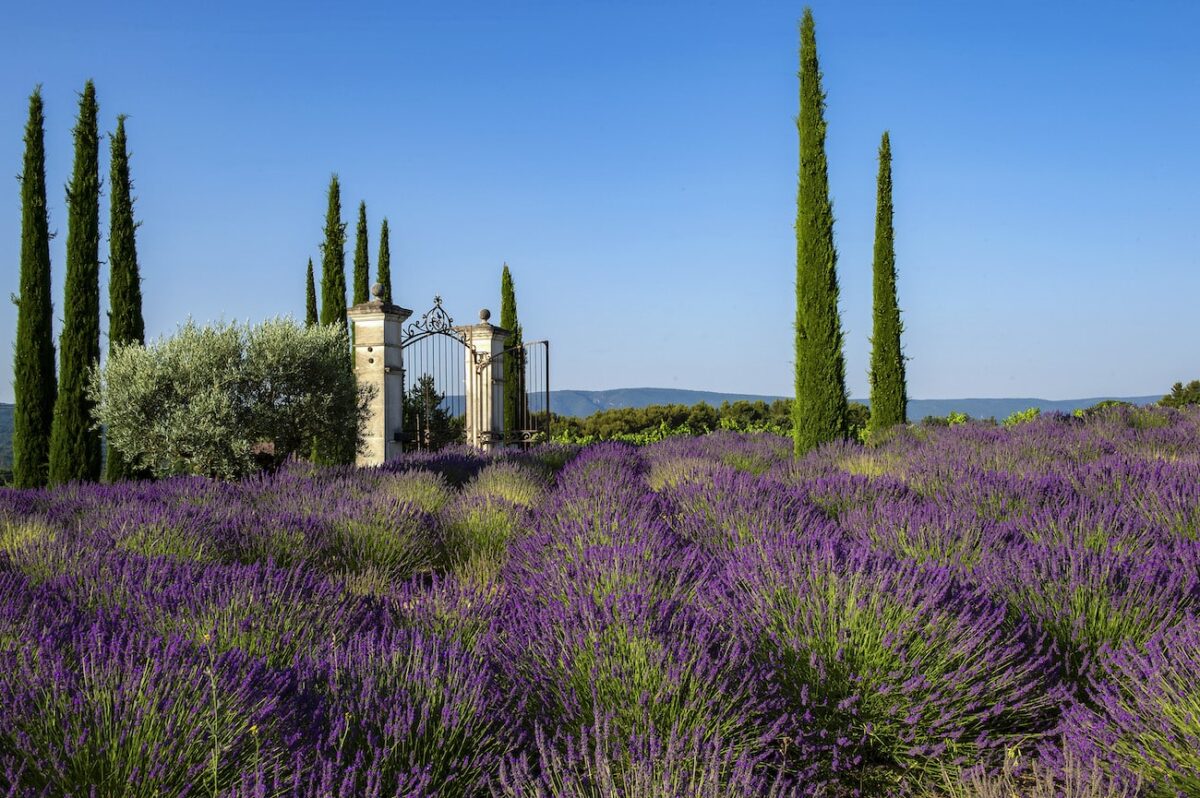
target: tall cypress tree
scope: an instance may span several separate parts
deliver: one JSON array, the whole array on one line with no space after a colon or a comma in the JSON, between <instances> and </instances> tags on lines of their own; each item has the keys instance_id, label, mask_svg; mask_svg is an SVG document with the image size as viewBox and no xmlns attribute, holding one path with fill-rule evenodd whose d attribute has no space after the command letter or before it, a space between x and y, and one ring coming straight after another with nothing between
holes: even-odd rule
<instances>
[{"instance_id":1,"label":"tall cypress tree","mask_svg":"<svg viewBox=\"0 0 1200 798\"><path fill-rule=\"evenodd\" d=\"M796 229L797 249L795 342L795 375L796 395L793 414L794 452L799 455L821 444L844 436L847 427L848 405L845 388L845 369L842 351L842 335L838 305L838 286L833 231L833 213L829 193L825 141L824 98L815 40L815 28L810 8L805 9L801 26L800 61L800 110L797 122L799 137L799 170Z\"/></svg>"},{"instance_id":2,"label":"tall cypress tree","mask_svg":"<svg viewBox=\"0 0 1200 798\"><path fill-rule=\"evenodd\" d=\"M525 418L525 388L521 325L518 318L514 284L509 268L505 262L502 270L501 287L501 311L500 326L511 333L505 347L510 353L504 357L504 429L507 435L519 430Z\"/></svg>"},{"instance_id":3,"label":"tall cypress tree","mask_svg":"<svg viewBox=\"0 0 1200 798\"><path fill-rule=\"evenodd\" d=\"M873 264L873 296L874 310L870 383L871 412L869 426L872 434L906 422L907 400L904 359L901 348L902 325L897 298L893 222L891 153L889 133L885 131L882 136L879 154L879 168L877 188L877 210Z\"/></svg>"},{"instance_id":4,"label":"tall cypress tree","mask_svg":"<svg viewBox=\"0 0 1200 798\"><path fill-rule=\"evenodd\" d=\"M315 326L318 322L318 314L313 264L310 257L307 264L306 285L306 326Z\"/></svg>"},{"instance_id":5,"label":"tall cypress tree","mask_svg":"<svg viewBox=\"0 0 1200 798\"><path fill-rule=\"evenodd\" d=\"M322 274L320 323L325 326L345 322L346 313L345 244L345 224L341 221L340 188L338 178L335 173L331 178L328 193L328 203L326 223L324 228L325 238L322 248Z\"/></svg>"},{"instance_id":6,"label":"tall cypress tree","mask_svg":"<svg viewBox=\"0 0 1200 798\"><path fill-rule=\"evenodd\" d=\"M101 470L101 443L99 431L92 428L92 404L85 392L89 369L99 361L100 351L99 268L99 205L100 183L98 168L97 106L93 81L88 80L81 97L78 122L74 130L75 158L73 177L67 191L68 211L67 255L63 330L60 341L60 367L50 451L50 484L60 484L74 480L98 480Z\"/></svg>"},{"instance_id":7,"label":"tall cypress tree","mask_svg":"<svg viewBox=\"0 0 1200 798\"><path fill-rule=\"evenodd\" d=\"M133 211L132 183L130 177L124 114L117 118L117 129L111 140L111 169L110 244L109 327L110 353L122 345L133 343L144 344L144 324L139 269L136 250L136 227ZM110 445L107 454L106 474L108 481L113 482L138 476L121 454Z\"/></svg>"},{"instance_id":8,"label":"tall cypress tree","mask_svg":"<svg viewBox=\"0 0 1200 798\"><path fill-rule=\"evenodd\" d=\"M377 269L377 280L382 288L380 296L381 300L387 303L392 303L392 282L390 270L390 249L388 220L385 216L382 221Z\"/></svg>"},{"instance_id":9,"label":"tall cypress tree","mask_svg":"<svg viewBox=\"0 0 1200 798\"><path fill-rule=\"evenodd\" d=\"M345 224L341 221L340 186L338 178L335 173L331 178L328 193L328 203L324 242L322 246L322 271L320 323L327 326L341 324L348 334L347 344L351 335L346 318L345 236ZM325 464L343 464L353 462L355 454L353 440L348 439L342 440L330 439L314 441L314 459ZM353 357L347 345L346 369L353 370Z\"/></svg>"},{"instance_id":10,"label":"tall cypress tree","mask_svg":"<svg viewBox=\"0 0 1200 798\"><path fill-rule=\"evenodd\" d=\"M368 234L365 201L360 201L356 237L356 245L354 262L353 305L369 301L369 273Z\"/></svg>"},{"instance_id":11,"label":"tall cypress tree","mask_svg":"<svg viewBox=\"0 0 1200 798\"><path fill-rule=\"evenodd\" d=\"M17 329L14 359L13 475L15 486L21 488L38 487L47 484L52 423L56 394L51 291L51 271L45 167L43 104L39 86L30 96L29 113L25 134L25 151L21 177L22 228Z\"/></svg>"}]
</instances>

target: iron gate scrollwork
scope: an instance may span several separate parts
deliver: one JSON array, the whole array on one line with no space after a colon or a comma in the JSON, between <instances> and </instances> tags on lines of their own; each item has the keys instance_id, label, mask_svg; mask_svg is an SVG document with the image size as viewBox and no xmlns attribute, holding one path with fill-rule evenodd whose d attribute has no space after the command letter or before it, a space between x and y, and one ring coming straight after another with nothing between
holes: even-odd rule
<instances>
[{"instance_id":1,"label":"iron gate scrollwork","mask_svg":"<svg viewBox=\"0 0 1200 798\"><path fill-rule=\"evenodd\" d=\"M443 307L441 296L434 296L434 306L404 328L402 342L404 372L403 377L403 446L405 450L428 450L463 441L465 425L465 398L466 388L464 372L465 352L474 351L465 335L455 329L454 320Z\"/></svg>"},{"instance_id":2,"label":"iron gate scrollwork","mask_svg":"<svg viewBox=\"0 0 1200 798\"><path fill-rule=\"evenodd\" d=\"M437 295L432 308L404 328L402 340L403 360L403 443L405 450L429 450L456 443L467 443L486 448L494 446L526 446L549 439L551 418L549 391L549 341L537 341L512 347L494 354L477 349L467 332L473 328L457 326Z\"/></svg>"}]
</instances>

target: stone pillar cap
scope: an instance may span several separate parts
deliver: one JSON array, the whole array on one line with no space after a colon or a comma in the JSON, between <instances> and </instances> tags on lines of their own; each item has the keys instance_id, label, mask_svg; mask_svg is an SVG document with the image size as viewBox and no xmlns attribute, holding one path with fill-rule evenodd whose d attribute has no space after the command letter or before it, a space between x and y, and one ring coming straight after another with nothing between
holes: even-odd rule
<instances>
[{"instance_id":1,"label":"stone pillar cap","mask_svg":"<svg viewBox=\"0 0 1200 798\"><path fill-rule=\"evenodd\" d=\"M384 302L378 298L370 301L350 306L347 310L347 315L359 315L374 314L395 315L407 318L412 315L413 311L409 309L390 303Z\"/></svg>"}]
</instances>

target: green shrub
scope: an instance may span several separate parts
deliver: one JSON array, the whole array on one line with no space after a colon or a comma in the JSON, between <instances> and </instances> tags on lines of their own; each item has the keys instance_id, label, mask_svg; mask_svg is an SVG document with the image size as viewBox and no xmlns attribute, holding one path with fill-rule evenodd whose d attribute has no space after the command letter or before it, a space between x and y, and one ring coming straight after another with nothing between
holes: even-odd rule
<instances>
[{"instance_id":1,"label":"green shrub","mask_svg":"<svg viewBox=\"0 0 1200 798\"><path fill-rule=\"evenodd\" d=\"M1172 387L1171 392L1163 397L1158 404L1165 406L1176 408L1192 405L1200 405L1200 380L1194 380L1185 385L1177 381Z\"/></svg>"},{"instance_id":2,"label":"green shrub","mask_svg":"<svg viewBox=\"0 0 1200 798\"><path fill-rule=\"evenodd\" d=\"M1103 400L1087 408L1081 408L1073 411L1073 416L1081 418L1087 418L1106 412L1109 408L1118 407L1133 408L1134 404L1121 400L1110 399L1108 400Z\"/></svg>"},{"instance_id":3,"label":"green shrub","mask_svg":"<svg viewBox=\"0 0 1200 798\"><path fill-rule=\"evenodd\" d=\"M1014 426L1031 421L1039 417L1041 410L1036 407L1031 407L1024 410L1014 412L1007 417L1001 422L1003 426L1008 427Z\"/></svg>"},{"instance_id":4,"label":"green shrub","mask_svg":"<svg viewBox=\"0 0 1200 798\"><path fill-rule=\"evenodd\" d=\"M934 416L927 416L921 420L921 425L928 427L951 427L964 424L972 420L968 414L958 411L952 411L944 417Z\"/></svg>"}]
</instances>

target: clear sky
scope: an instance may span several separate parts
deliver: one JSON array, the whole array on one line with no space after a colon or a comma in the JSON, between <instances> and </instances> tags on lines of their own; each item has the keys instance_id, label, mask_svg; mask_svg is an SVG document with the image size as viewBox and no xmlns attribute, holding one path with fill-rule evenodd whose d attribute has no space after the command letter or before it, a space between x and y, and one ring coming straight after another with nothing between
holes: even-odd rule
<instances>
[{"instance_id":1,"label":"clear sky","mask_svg":"<svg viewBox=\"0 0 1200 798\"><path fill-rule=\"evenodd\" d=\"M62 190L70 174L77 93L89 77L96 81L103 130L127 113L148 333L169 333L180 321L302 315L306 258L318 262L329 175L339 173L351 239L358 200L368 202L373 271L380 218L389 217L396 300L420 313L439 292L457 321L473 321L480 306L497 310L501 264L512 268L526 338L552 338L557 388L669 387L789 395L794 307L798 2L656 1L285 3L9 3L0 53L0 173L19 173L28 94L40 82L46 102L55 315L61 315L67 215ZM878 138L888 128L894 151L897 259L911 397L1032 396L1055 398L1159 393L1200 373L1200 46L1200 2L849 2L813 3L827 102L828 142L850 394L866 396L871 314L870 275ZM19 186L11 179L0 193L0 272L9 293L18 290ZM0 304L0 401L10 401L15 307Z\"/></svg>"}]
</instances>

